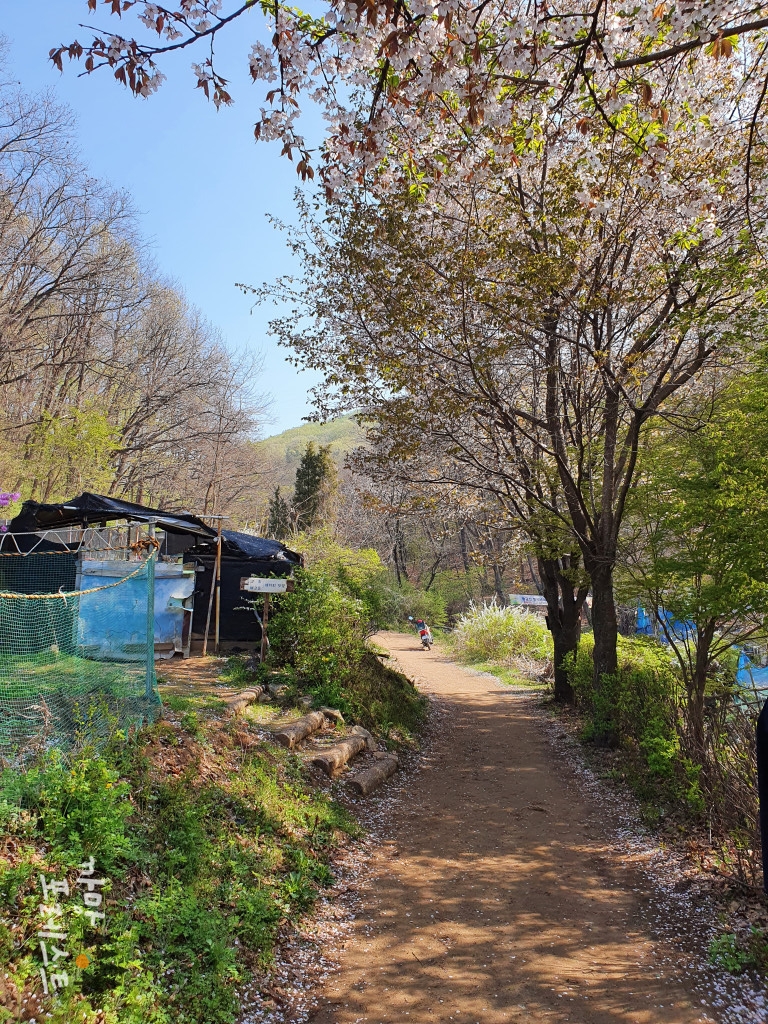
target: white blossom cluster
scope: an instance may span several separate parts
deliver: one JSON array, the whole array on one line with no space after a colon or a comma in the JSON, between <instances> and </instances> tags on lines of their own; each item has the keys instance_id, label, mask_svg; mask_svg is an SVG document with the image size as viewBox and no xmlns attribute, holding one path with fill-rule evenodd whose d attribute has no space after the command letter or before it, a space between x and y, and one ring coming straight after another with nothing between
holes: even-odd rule
<instances>
[{"instance_id":1,"label":"white blossom cluster","mask_svg":"<svg viewBox=\"0 0 768 1024\"><path fill-rule=\"evenodd\" d=\"M767 71L768 7L734 0L624 5L613 0L588 8L569 0L485 0L325 0L309 12L278 3L257 5L268 22L269 42L255 41L248 56L251 78L267 87L255 134L262 139L282 139L289 156L297 147L306 166L312 160L331 192L350 181L364 184L374 194L417 180L424 189L447 176L510 179L545 156L551 166L566 158L581 178L583 205L600 213L605 211L605 135L615 134L637 158L639 182L665 195L676 214L709 220L725 185L723 161L733 164L732 187L745 188L744 171L762 141L760 110ZM191 43L212 36L249 7L240 0L175 0L171 7L147 0L134 0L141 23L162 38L154 48L114 35L107 60L114 66L132 61L142 70L137 91L152 92L162 80L156 66L168 44L182 36ZM296 128L303 102L321 106L328 129L321 154L310 155ZM719 167L709 195L687 196L679 166L695 158ZM210 60L192 65L199 84L217 104L230 100Z\"/></svg>"}]
</instances>

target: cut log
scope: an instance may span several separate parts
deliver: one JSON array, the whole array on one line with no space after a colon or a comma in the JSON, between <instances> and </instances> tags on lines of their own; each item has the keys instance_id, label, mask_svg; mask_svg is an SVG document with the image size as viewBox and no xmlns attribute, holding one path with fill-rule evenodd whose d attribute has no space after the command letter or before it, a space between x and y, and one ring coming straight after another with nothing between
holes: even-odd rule
<instances>
[{"instance_id":1,"label":"cut log","mask_svg":"<svg viewBox=\"0 0 768 1024\"><path fill-rule=\"evenodd\" d=\"M254 687L243 690L231 697L225 698L225 703L229 711L236 713L243 711L249 705L257 701L263 696L264 692L263 687Z\"/></svg>"},{"instance_id":2,"label":"cut log","mask_svg":"<svg viewBox=\"0 0 768 1024\"><path fill-rule=\"evenodd\" d=\"M371 733L362 726L357 725L350 728L350 735L354 735L362 737L365 740L366 748L370 753L378 750L378 746Z\"/></svg>"},{"instance_id":3,"label":"cut log","mask_svg":"<svg viewBox=\"0 0 768 1024\"><path fill-rule=\"evenodd\" d=\"M312 712L293 722L280 728L280 730L274 733L274 740L291 750L301 741L325 725L325 717L321 711Z\"/></svg>"},{"instance_id":4,"label":"cut log","mask_svg":"<svg viewBox=\"0 0 768 1024\"><path fill-rule=\"evenodd\" d=\"M377 760L371 767L362 771L349 780L350 785L359 795L366 796L371 793L396 772L398 765L398 760L396 756L390 755Z\"/></svg>"},{"instance_id":5,"label":"cut log","mask_svg":"<svg viewBox=\"0 0 768 1024\"><path fill-rule=\"evenodd\" d=\"M313 757L312 764L320 768L330 777L353 757L365 749L366 741L363 736L353 735Z\"/></svg>"},{"instance_id":6,"label":"cut log","mask_svg":"<svg viewBox=\"0 0 768 1024\"><path fill-rule=\"evenodd\" d=\"M328 717L334 720L339 724L344 725L344 718L339 710L323 706L319 710L323 712Z\"/></svg>"}]
</instances>

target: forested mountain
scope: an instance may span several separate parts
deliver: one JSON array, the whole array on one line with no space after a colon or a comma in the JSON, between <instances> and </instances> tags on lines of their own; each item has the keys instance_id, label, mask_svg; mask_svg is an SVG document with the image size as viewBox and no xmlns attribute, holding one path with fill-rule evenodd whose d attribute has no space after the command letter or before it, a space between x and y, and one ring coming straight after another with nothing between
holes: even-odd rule
<instances>
[{"instance_id":1,"label":"forested mountain","mask_svg":"<svg viewBox=\"0 0 768 1024\"><path fill-rule=\"evenodd\" d=\"M259 491L266 489L266 493L273 491L275 487L293 488L297 468L308 443L313 441L317 446L330 445L331 453L341 470L347 455L363 440L363 432L350 415L345 415L324 424L310 423L303 424L257 442L254 447L264 467L264 473L260 480Z\"/></svg>"}]
</instances>

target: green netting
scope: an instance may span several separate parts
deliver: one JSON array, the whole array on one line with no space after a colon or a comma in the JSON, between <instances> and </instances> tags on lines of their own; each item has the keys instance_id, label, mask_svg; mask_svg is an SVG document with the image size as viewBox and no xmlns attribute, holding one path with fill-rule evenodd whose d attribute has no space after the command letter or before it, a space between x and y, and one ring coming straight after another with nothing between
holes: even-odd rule
<instances>
[{"instance_id":1,"label":"green netting","mask_svg":"<svg viewBox=\"0 0 768 1024\"><path fill-rule=\"evenodd\" d=\"M153 720L160 705L154 673L154 555L146 560L101 559L84 552L37 551L27 554L0 554L0 749L6 756L47 745L70 746L79 734L98 744L115 726L126 730L130 725Z\"/></svg>"}]
</instances>

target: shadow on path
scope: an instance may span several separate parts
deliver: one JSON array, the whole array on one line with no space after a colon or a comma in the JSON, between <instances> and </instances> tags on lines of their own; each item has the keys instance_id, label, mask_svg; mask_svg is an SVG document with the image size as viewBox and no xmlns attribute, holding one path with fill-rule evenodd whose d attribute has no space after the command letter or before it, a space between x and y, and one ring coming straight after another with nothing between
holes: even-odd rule
<instances>
[{"instance_id":1,"label":"shadow on path","mask_svg":"<svg viewBox=\"0 0 768 1024\"><path fill-rule=\"evenodd\" d=\"M376 854L362 896L363 909L337 975L326 986L324 1002L311 1018L313 1024L432 1022L570 1021L585 1024L693 1024L707 1018L680 981L663 976L656 963L653 943L640 921L640 878L609 855L597 809L585 803L533 718L531 696L500 689L492 680L467 673L432 653L418 651L412 637L387 633L379 637L424 691L441 699L442 723L408 800L400 801L393 813L389 839Z\"/></svg>"}]
</instances>

